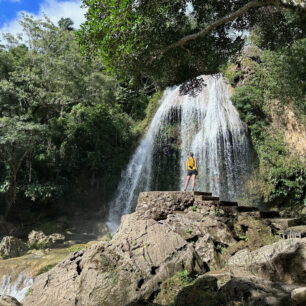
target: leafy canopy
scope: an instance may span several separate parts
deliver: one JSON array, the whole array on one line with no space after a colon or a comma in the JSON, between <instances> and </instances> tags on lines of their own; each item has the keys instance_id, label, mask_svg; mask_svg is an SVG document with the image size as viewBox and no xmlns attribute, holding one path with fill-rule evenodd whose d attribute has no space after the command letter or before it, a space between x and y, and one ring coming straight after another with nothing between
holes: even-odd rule
<instances>
[{"instance_id":1,"label":"leafy canopy","mask_svg":"<svg viewBox=\"0 0 306 306\"><path fill-rule=\"evenodd\" d=\"M102 55L105 63L110 70L117 73L124 78L130 75L134 77L134 81L143 81L149 76L155 83L163 85L182 81L204 72L212 74L220 63L224 63L233 52L241 47L242 40L239 36L233 39L229 36L230 24L224 24L202 39L197 41L192 41L181 48L175 48L162 57L158 57L153 63L152 58L169 45L184 36L196 32L210 23L214 19L224 15L230 10L237 5L236 1L230 1L226 0L220 1L215 0L211 1L188 1L184 0L164 1L152 0L148 1L118 0L110 1L90 0L83 0L84 6L88 9L87 20L82 26L78 34L83 50L91 54L96 52ZM243 20L237 20L234 25L235 29L243 28Z\"/></svg>"},{"instance_id":2,"label":"leafy canopy","mask_svg":"<svg viewBox=\"0 0 306 306\"><path fill-rule=\"evenodd\" d=\"M132 0L83 0L84 6L88 9L86 22L82 25L78 35L83 51L90 55L96 53L102 55L103 59L109 70L123 78L133 77L134 83L143 83L150 82L162 86L183 82L201 74L208 74L217 72L220 65L226 63L231 56L241 49L243 42L243 34L259 24L258 29L267 24L270 10L283 13L280 5L294 9L298 6L304 14L303 2L287 0L211 0L207 1L199 0L175 0L171 1L145 0L136 1ZM293 31L286 31L286 37L295 37L302 25L301 21L292 23L297 29ZM273 18L273 31L284 30L284 22L277 24L277 18ZM261 17L258 13L258 8L265 6L264 13L269 5L268 13L263 14L265 18L261 23ZM272 36L271 31L266 30L267 36ZM282 36L281 31L278 36Z\"/></svg>"}]
</instances>

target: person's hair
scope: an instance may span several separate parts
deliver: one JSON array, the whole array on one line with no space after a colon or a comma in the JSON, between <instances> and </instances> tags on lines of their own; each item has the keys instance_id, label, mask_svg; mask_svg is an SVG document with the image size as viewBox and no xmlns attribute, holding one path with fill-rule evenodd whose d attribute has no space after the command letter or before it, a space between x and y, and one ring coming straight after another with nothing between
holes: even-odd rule
<instances>
[{"instance_id":1,"label":"person's hair","mask_svg":"<svg viewBox=\"0 0 306 306\"><path fill-rule=\"evenodd\" d=\"M190 156L193 157L194 156L193 152L190 152Z\"/></svg>"}]
</instances>

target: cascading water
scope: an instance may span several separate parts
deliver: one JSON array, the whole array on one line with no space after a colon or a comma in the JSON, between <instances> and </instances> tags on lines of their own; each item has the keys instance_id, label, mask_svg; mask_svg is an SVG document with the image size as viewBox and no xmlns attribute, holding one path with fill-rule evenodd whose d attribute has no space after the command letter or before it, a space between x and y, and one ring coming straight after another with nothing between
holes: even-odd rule
<instances>
[{"instance_id":1,"label":"cascading water","mask_svg":"<svg viewBox=\"0 0 306 306\"><path fill-rule=\"evenodd\" d=\"M134 203L136 202L139 192L146 190L149 190L150 186L152 156L155 138L162 124L166 119L168 113L172 105L171 96L173 89L167 89L164 93L162 100L160 101L160 105L152 121L145 138L143 138L131 159L126 170L123 172L121 180L117 189L117 195L110 209L107 225L112 232L119 226L121 216L130 212Z\"/></svg>"},{"instance_id":2,"label":"cascading water","mask_svg":"<svg viewBox=\"0 0 306 306\"><path fill-rule=\"evenodd\" d=\"M0 282L0 295L6 295L14 297L19 301L21 301L25 296L33 284L33 278L29 277L24 273L20 273L17 279L13 282L11 281L11 277L6 275L7 276L3 276L2 280Z\"/></svg>"},{"instance_id":3,"label":"cascading water","mask_svg":"<svg viewBox=\"0 0 306 306\"><path fill-rule=\"evenodd\" d=\"M196 184L196 190L211 191L214 195L218 195L223 200L236 200L243 180L248 170L250 151L247 135L244 125L230 100L230 92L229 87L221 75L213 76L200 76L206 85L195 95L181 95L179 86L166 89L160 102L160 106L154 117L147 133L136 150L123 174L117 190L117 195L110 207L108 222L109 229L114 232L119 225L121 216L131 212L135 207L139 192L153 190L183 190L186 173L186 160L191 150L197 159L199 173Z\"/></svg>"}]
</instances>

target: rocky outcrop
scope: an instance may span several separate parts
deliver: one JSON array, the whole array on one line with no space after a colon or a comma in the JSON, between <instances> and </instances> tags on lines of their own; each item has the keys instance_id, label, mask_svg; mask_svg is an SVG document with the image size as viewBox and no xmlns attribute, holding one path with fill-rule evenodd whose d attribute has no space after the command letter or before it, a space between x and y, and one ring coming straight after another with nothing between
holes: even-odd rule
<instances>
[{"instance_id":1,"label":"rocky outcrop","mask_svg":"<svg viewBox=\"0 0 306 306\"><path fill-rule=\"evenodd\" d=\"M274 243L279 239L273 235L271 228L266 221L259 218L254 218L250 216L246 215L239 215L235 223L234 228L236 238L241 238L247 240L247 245L248 249L252 251L261 247L265 245Z\"/></svg>"},{"instance_id":2,"label":"rocky outcrop","mask_svg":"<svg viewBox=\"0 0 306 306\"><path fill-rule=\"evenodd\" d=\"M23 305L21 304L13 297L5 295L0 295L0 306L16 306Z\"/></svg>"},{"instance_id":3,"label":"rocky outcrop","mask_svg":"<svg viewBox=\"0 0 306 306\"><path fill-rule=\"evenodd\" d=\"M270 305L277 306L281 305L286 306L296 305L295 301L291 297L291 291L297 287L281 283L274 282L259 278L251 277L244 277L242 278L233 278L222 287L219 293L225 297L225 305L233 305L233 302L239 302L243 305L254 306L266 306Z\"/></svg>"},{"instance_id":4,"label":"rocky outcrop","mask_svg":"<svg viewBox=\"0 0 306 306\"><path fill-rule=\"evenodd\" d=\"M29 246L32 248L43 248L50 247L57 244L64 242L65 238L65 236L61 234L55 233L47 236L41 231L34 231L33 229L33 231L29 233L28 238Z\"/></svg>"},{"instance_id":5,"label":"rocky outcrop","mask_svg":"<svg viewBox=\"0 0 306 306\"><path fill-rule=\"evenodd\" d=\"M206 271L194 248L190 245L176 233L166 226L152 219L148 220L137 220L135 213L123 217L122 223L119 230L110 243L101 242L86 250L75 253L58 265L50 272L37 277L32 288L32 294L24 299L24 305L49 305L50 301L56 301L56 304L65 305L122 305L126 302L141 299L149 299L151 295L158 291L161 282L180 270L185 269L195 274Z\"/></svg>"},{"instance_id":6,"label":"rocky outcrop","mask_svg":"<svg viewBox=\"0 0 306 306\"><path fill-rule=\"evenodd\" d=\"M282 240L270 245L268 245L251 252L250 250L246 249L237 252L235 255L230 258L228 262L230 270L235 276L243 276L247 274L257 275L257 276L275 281L280 281L288 283L294 283L301 284L306 282L306 238L301 239Z\"/></svg>"},{"instance_id":7,"label":"rocky outcrop","mask_svg":"<svg viewBox=\"0 0 306 306\"><path fill-rule=\"evenodd\" d=\"M2 240L0 246L0 256L5 259L8 258L17 257L23 255L28 249L25 243L20 239L16 238L12 236L5 236Z\"/></svg>"},{"instance_id":8,"label":"rocky outcrop","mask_svg":"<svg viewBox=\"0 0 306 306\"><path fill-rule=\"evenodd\" d=\"M224 285L218 288L218 282L217 278L209 275L204 275L189 284L180 288L177 286L182 284L177 275L161 285L161 290L154 301L158 305L165 305L184 306L189 305L196 306L235 305L266 306L270 305L277 306L282 305L284 306L297 305L296 301L291 297L293 292L299 292L300 289L293 285L273 282L263 279L254 277L232 278Z\"/></svg>"},{"instance_id":9,"label":"rocky outcrop","mask_svg":"<svg viewBox=\"0 0 306 306\"><path fill-rule=\"evenodd\" d=\"M250 273L272 280L278 280L289 283L294 282L301 282L303 276L304 240L284 240L272 245L260 247L265 244L275 242L270 225L259 219L260 212L253 208L245 208L237 207L237 203L220 202L209 194L188 192L148 192L140 194L136 211L131 214L123 216L118 230L111 240L100 242L83 250L75 252L51 270L36 277L30 294L23 299L23 305L102 305L106 306L121 305L143 305L154 302L163 304L186 305L186 300L193 305L212 305L225 303L228 288L236 288L236 295L231 297L231 301L241 301L241 294L252 305L261 298L267 302L259 305L271 305L275 302L292 301L290 292L297 287L282 284L277 288L272 287L266 291L256 281L250 280ZM226 283L233 276L236 280L219 289L218 280L215 276L201 275L214 268L227 268L227 258L230 258L230 272L218 273L226 277ZM282 291L286 291L277 300L270 297ZM250 258L254 258L258 267L255 273ZM239 286L242 282L244 290L239 291ZM278 276L280 270L284 278ZM244 277L238 280L235 276ZM255 295L254 290L260 293Z\"/></svg>"},{"instance_id":10,"label":"rocky outcrop","mask_svg":"<svg viewBox=\"0 0 306 306\"><path fill-rule=\"evenodd\" d=\"M157 191L153 192L144 192L140 193L136 209L136 212L139 217L146 219L162 220L166 218L168 214L172 213L175 211L183 211L187 208L193 205L194 201L195 201L194 194L190 192L162 192Z\"/></svg>"}]
</instances>

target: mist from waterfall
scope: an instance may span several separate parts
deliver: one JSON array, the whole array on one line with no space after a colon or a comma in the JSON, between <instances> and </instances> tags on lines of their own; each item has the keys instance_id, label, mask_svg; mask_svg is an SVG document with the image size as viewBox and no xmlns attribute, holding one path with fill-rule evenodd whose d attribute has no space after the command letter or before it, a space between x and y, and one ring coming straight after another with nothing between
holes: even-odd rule
<instances>
[{"instance_id":1,"label":"mist from waterfall","mask_svg":"<svg viewBox=\"0 0 306 306\"><path fill-rule=\"evenodd\" d=\"M186 174L186 160L191 150L198 162L198 172L196 190L205 191L210 191L221 199L231 201L236 200L249 167L250 147L245 127L230 99L230 89L223 77L219 74L211 76L201 76L205 85L197 95L181 95L179 86L166 89L160 101L160 105L145 136L141 141L122 176L116 193L116 197L110 206L108 224L110 231L115 231L119 225L121 216L134 211L139 192L154 190L183 190ZM177 135L175 139L178 154L173 150L169 144L174 138L169 136L165 137L165 130L172 128ZM166 171L167 163L172 167Z\"/></svg>"}]
</instances>

